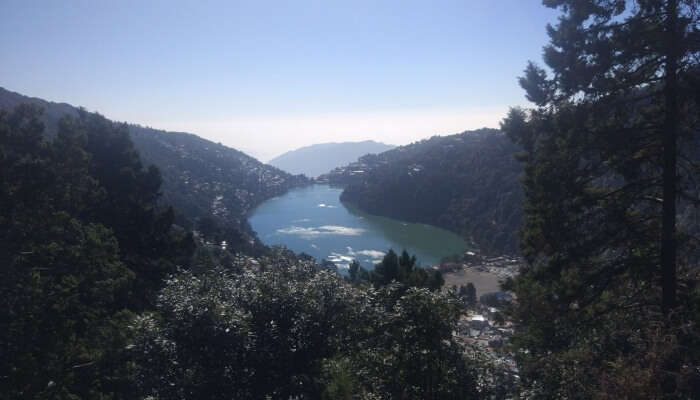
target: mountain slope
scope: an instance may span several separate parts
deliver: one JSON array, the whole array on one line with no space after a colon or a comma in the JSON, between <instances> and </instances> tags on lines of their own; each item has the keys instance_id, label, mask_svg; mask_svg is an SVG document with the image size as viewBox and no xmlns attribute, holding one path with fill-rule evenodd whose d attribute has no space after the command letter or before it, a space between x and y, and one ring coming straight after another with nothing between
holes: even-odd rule
<instances>
[{"instance_id":1,"label":"mountain slope","mask_svg":"<svg viewBox=\"0 0 700 400\"><path fill-rule=\"evenodd\" d=\"M316 177L333 169L350 163L367 154L377 154L394 148L394 146L372 141L329 143L317 144L297 149L283 154L269 161L268 164L272 165L285 171L295 174L304 174L310 177Z\"/></svg>"},{"instance_id":2,"label":"mountain slope","mask_svg":"<svg viewBox=\"0 0 700 400\"><path fill-rule=\"evenodd\" d=\"M163 201L175 207L181 223L195 225L214 240L227 240L231 246L249 250L254 243L254 235L247 223L246 216L249 211L266 199L282 194L292 187L307 183L307 178L300 176L294 176L259 161L241 152L187 133L168 132L135 125L127 125L132 140L145 165L153 164L159 168L163 179L162 189ZM77 118L81 110L64 103L56 103L25 96L0 88L0 109L11 109L22 103L34 103L44 108L43 122L46 126L46 134L53 137L56 133L58 121L66 114Z\"/></svg>"},{"instance_id":3,"label":"mountain slope","mask_svg":"<svg viewBox=\"0 0 700 400\"><path fill-rule=\"evenodd\" d=\"M522 194L519 181L523 170L513 155L520 150L499 131L490 128L449 136L435 137L375 155L364 156L358 161L319 177L322 182L347 185L340 199L351 203L370 213L411 221L437 225L461 234L485 253L518 253L517 234L521 221Z\"/></svg>"}]
</instances>

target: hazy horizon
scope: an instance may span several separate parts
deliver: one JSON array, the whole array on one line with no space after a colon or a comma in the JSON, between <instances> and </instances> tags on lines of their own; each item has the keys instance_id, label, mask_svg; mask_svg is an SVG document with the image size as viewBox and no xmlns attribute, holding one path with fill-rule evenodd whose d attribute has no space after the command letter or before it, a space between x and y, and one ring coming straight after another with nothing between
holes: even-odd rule
<instances>
[{"instance_id":1,"label":"hazy horizon","mask_svg":"<svg viewBox=\"0 0 700 400\"><path fill-rule=\"evenodd\" d=\"M69 3L9 0L0 16L0 86L24 95L81 106L112 119L166 130L190 132L248 153L265 162L285 152L316 143L373 140L400 146L424 138L486 127L496 128L510 106L527 104L516 80L530 59L536 60L547 40L544 25L555 20L556 12L536 4L513 0L495 3L475 1L403 2L184 2L102 2L74 1Z\"/></svg>"}]
</instances>

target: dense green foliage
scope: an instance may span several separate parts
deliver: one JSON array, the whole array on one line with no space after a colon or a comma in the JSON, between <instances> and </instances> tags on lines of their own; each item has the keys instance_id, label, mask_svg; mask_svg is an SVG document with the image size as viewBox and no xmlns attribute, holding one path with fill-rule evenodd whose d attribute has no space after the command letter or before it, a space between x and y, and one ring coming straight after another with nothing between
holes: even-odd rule
<instances>
[{"instance_id":1,"label":"dense green foliage","mask_svg":"<svg viewBox=\"0 0 700 400\"><path fill-rule=\"evenodd\" d=\"M219 242L226 240L230 249L259 254L263 249L245 219L250 210L265 200L283 193L292 187L308 183L307 179L300 176L293 176L258 161L241 152L187 133L167 132L135 125L126 125L127 129L135 150L139 152L144 163L155 166L160 170L162 195L160 202L174 207L178 223L183 226L205 231L207 240ZM41 118L46 128L44 132L47 137L55 137L59 129L59 121L65 114L77 118L81 112L78 108L62 103L55 103L28 97L0 88L0 109L9 110L22 103L36 104L45 110Z\"/></svg>"},{"instance_id":2,"label":"dense green foliage","mask_svg":"<svg viewBox=\"0 0 700 400\"><path fill-rule=\"evenodd\" d=\"M477 398L486 393L477 389L476 363L467 361L452 337L460 310L459 303L447 296L423 289L394 284L377 289L346 284L338 275L280 253L257 261L241 258L234 260L229 267L197 275L185 272L172 276L159 298L157 314L142 314L133 326L136 337L134 352L138 366L137 377L142 394L164 399L205 398L316 398L459 399Z\"/></svg>"},{"instance_id":3,"label":"dense green foliage","mask_svg":"<svg viewBox=\"0 0 700 400\"><path fill-rule=\"evenodd\" d=\"M520 82L536 109L513 109L501 128L523 148L525 209L522 249L529 265L506 287L515 291L518 300L509 312L517 330L512 341L518 354L524 382L536 398L694 398L700 389L698 331L698 273L697 234L700 164L698 45L698 1L572 1L557 0L543 2L564 12L556 26L547 28L552 42L545 49L544 58L553 75L531 63Z\"/></svg>"},{"instance_id":4,"label":"dense green foliage","mask_svg":"<svg viewBox=\"0 0 700 400\"><path fill-rule=\"evenodd\" d=\"M149 307L166 274L175 271L176 263L188 260L194 245L192 237L172 229L173 212L156 206L160 181L157 168L143 169L124 126L113 124L96 115L81 114L78 119L63 119L54 141L44 140L38 109L32 106L20 106L10 113L0 111L0 295L4 302L0 315L0 392L11 398L90 398L109 397L115 390L124 393L125 364L119 362L120 350L126 343L124 327L133 312Z\"/></svg>"},{"instance_id":5,"label":"dense green foliage","mask_svg":"<svg viewBox=\"0 0 700 400\"><path fill-rule=\"evenodd\" d=\"M349 310L352 305L350 289L329 272L316 272L309 265L282 265L278 263L258 272L248 268L238 275L219 270L199 276L184 272L168 280L167 286L159 298L158 308L160 319L148 314L138 318L135 327L137 334L135 354L143 369L139 372L141 386L145 393L164 399L187 398L263 398L267 395L276 398L319 392L319 385L315 380L320 376L322 360L333 355L338 347L348 345Z\"/></svg>"},{"instance_id":6,"label":"dense green foliage","mask_svg":"<svg viewBox=\"0 0 700 400\"><path fill-rule=\"evenodd\" d=\"M374 269L368 273L368 280L376 287L386 286L393 282L400 283L408 287L426 288L432 291L440 290L445 282L440 272L432 269L429 270L416 266L417 261L415 255L410 257L405 249L399 257L391 248L380 263L376 264Z\"/></svg>"},{"instance_id":7,"label":"dense green foliage","mask_svg":"<svg viewBox=\"0 0 700 400\"><path fill-rule=\"evenodd\" d=\"M319 178L331 183L347 185L340 199L355 205L369 213L440 226L463 235L484 253L517 253L517 231L521 222L522 194L519 183L522 169L512 156L521 149L496 130L484 129L445 137L435 137L375 155L368 155L346 167L337 169Z\"/></svg>"}]
</instances>

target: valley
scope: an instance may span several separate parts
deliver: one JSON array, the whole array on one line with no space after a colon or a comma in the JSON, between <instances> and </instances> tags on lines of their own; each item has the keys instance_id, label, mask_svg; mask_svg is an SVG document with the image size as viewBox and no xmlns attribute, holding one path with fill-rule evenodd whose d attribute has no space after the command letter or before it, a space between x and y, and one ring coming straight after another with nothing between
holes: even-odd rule
<instances>
[{"instance_id":1,"label":"valley","mask_svg":"<svg viewBox=\"0 0 700 400\"><path fill-rule=\"evenodd\" d=\"M43 2L7 0L0 14L0 309L0 399L387 400L696 399L700 390L700 111L700 0L542 0L542 7L518 0L495 2L401 2L119 1Z\"/></svg>"}]
</instances>

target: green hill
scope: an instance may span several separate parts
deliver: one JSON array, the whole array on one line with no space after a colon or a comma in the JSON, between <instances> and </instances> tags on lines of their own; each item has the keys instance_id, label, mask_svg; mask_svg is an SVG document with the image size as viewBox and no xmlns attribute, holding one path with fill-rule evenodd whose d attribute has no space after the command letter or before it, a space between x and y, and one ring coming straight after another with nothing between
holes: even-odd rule
<instances>
[{"instance_id":1,"label":"green hill","mask_svg":"<svg viewBox=\"0 0 700 400\"><path fill-rule=\"evenodd\" d=\"M519 181L523 170L513 156L520 150L499 131L490 128L442 137L437 136L376 155L368 155L355 162L320 177L322 181L346 186L341 198L371 213L416 222L432 224L460 233L481 250L488 253L508 253L513 254L518 252L517 235L522 219L522 194Z\"/></svg>"},{"instance_id":2,"label":"green hill","mask_svg":"<svg viewBox=\"0 0 700 400\"><path fill-rule=\"evenodd\" d=\"M294 176L259 161L237 150L218 144L188 133L169 132L127 123L130 136L145 165L154 164L161 171L163 182L161 189L163 202L174 206L180 224L195 227L217 241L226 240L230 247L251 251L257 246L254 234L248 225L246 218L249 211L266 199L282 194L292 187L308 183L304 176ZM37 104L45 110L42 119L46 126L45 135L55 136L59 120L65 115L78 116L80 109L64 103L57 103L29 97L0 88L0 109L10 110L21 103Z\"/></svg>"}]
</instances>

